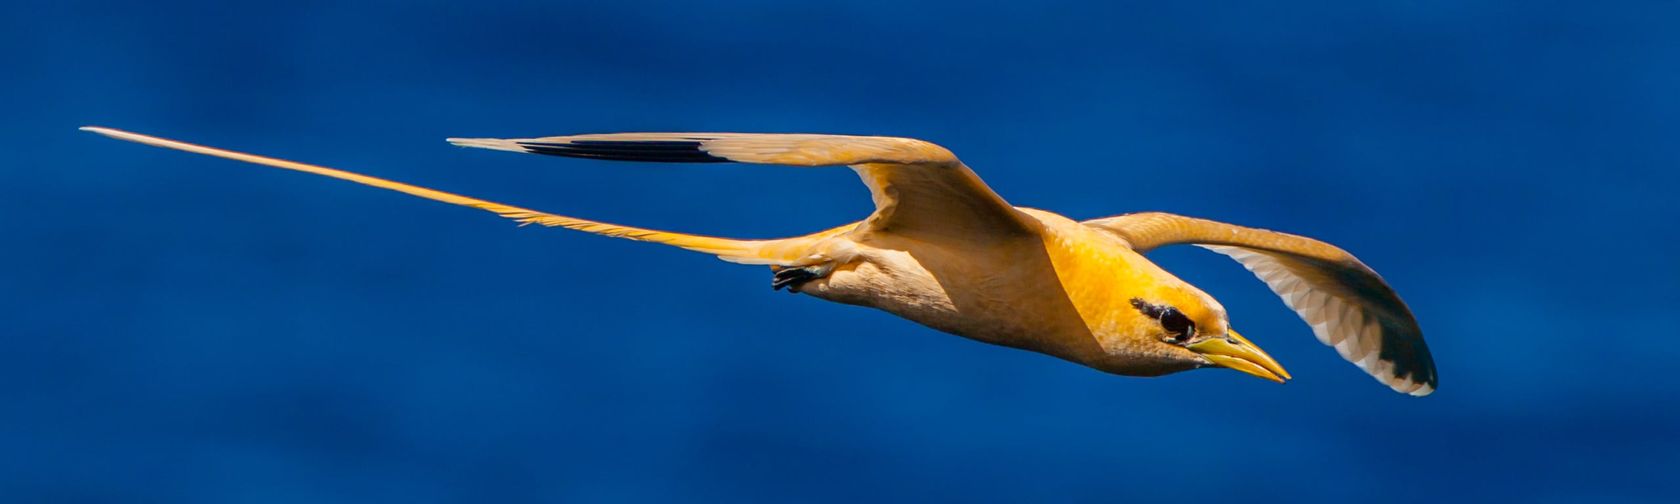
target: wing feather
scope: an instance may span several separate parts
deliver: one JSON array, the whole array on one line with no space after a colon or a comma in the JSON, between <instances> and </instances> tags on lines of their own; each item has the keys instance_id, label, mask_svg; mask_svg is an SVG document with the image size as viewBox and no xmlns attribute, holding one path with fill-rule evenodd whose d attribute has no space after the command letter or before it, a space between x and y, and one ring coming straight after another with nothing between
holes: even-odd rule
<instances>
[{"instance_id":1,"label":"wing feather","mask_svg":"<svg viewBox=\"0 0 1680 504\"><path fill-rule=\"evenodd\" d=\"M876 210L857 231L980 239L1027 234L1033 223L984 184L979 177L948 150L933 143L911 138L810 134L700 133L615 133L512 139L478 138L452 138L447 141L460 146L591 159L686 163L730 162L814 167L850 166L870 189Z\"/></svg>"},{"instance_id":2,"label":"wing feather","mask_svg":"<svg viewBox=\"0 0 1680 504\"><path fill-rule=\"evenodd\" d=\"M1169 244L1193 244L1230 257L1252 272L1309 325L1318 341L1335 349L1339 355L1398 392L1421 396L1433 392L1438 381L1435 367L1417 322L1407 306L1377 273L1343 250L1310 238L1163 213L1140 213L1087 221L1088 225L1117 234L1142 253Z\"/></svg>"}]
</instances>

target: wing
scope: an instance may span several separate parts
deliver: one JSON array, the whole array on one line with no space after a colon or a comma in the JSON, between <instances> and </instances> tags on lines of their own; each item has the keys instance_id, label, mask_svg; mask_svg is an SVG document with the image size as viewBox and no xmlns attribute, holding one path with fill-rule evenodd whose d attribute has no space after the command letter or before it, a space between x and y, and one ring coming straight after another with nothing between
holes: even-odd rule
<instances>
[{"instance_id":1,"label":"wing","mask_svg":"<svg viewBox=\"0 0 1680 504\"><path fill-rule=\"evenodd\" d=\"M1164 213L1139 213L1088 221L1084 223L1117 234L1142 253L1164 245L1193 244L1234 258L1261 279L1310 325L1320 342L1335 347L1339 354L1394 390L1417 396L1429 395L1438 384L1435 366L1413 314L1390 286L1374 271L1347 252L1328 244L1299 236Z\"/></svg>"},{"instance_id":2,"label":"wing","mask_svg":"<svg viewBox=\"0 0 1680 504\"><path fill-rule=\"evenodd\" d=\"M800 166L851 166L870 189L876 209L858 230L918 236L942 236L972 239L1014 235L1030 232L1031 221L997 195L947 149L928 142L908 138L799 134L679 133L620 133L516 139L447 139L458 146L594 159L686 163L730 162Z\"/></svg>"},{"instance_id":3,"label":"wing","mask_svg":"<svg viewBox=\"0 0 1680 504\"><path fill-rule=\"evenodd\" d=\"M699 252L716 255L723 260L745 264L795 265L802 246L850 228L844 226L808 236L774 240L737 240L646 229L605 223L537 211L330 168L215 148L101 127L84 127L80 129L117 139L330 177L408 194L437 201L485 210L521 223L565 228L606 236L664 244Z\"/></svg>"}]
</instances>

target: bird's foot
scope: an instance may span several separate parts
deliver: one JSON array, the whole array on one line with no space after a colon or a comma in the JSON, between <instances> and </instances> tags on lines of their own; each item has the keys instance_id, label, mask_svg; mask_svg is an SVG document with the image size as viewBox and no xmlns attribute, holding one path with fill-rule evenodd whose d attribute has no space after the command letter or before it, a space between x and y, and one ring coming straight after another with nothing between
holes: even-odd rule
<instances>
[{"instance_id":1,"label":"bird's foot","mask_svg":"<svg viewBox=\"0 0 1680 504\"><path fill-rule=\"evenodd\" d=\"M810 281L826 277L833 271L835 265L832 261L808 266L784 267L774 270L772 285L773 290L787 289L789 293L797 293L802 285Z\"/></svg>"}]
</instances>

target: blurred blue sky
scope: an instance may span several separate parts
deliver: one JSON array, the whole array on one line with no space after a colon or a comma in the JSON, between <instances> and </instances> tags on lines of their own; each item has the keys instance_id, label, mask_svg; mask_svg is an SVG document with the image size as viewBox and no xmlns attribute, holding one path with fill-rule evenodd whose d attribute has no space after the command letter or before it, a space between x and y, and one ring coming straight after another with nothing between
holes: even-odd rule
<instances>
[{"instance_id":1,"label":"blurred blue sky","mask_svg":"<svg viewBox=\"0 0 1680 504\"><path fill-rule=\"evenodd\" d=\"M0 494L18 502L949 501L1424 501L1497 498L1519 502L1668 501L1680 463L1680 348L1670 324L1680 297L1677 184L1680 161L1680 2L1318 2L936 3L640 2L130 3L22 1L0 20L5 163L0 163ZM335 166L555 212L644 226L751 238L805 233L862 217L871 205L849 171L621 164L452 149L442 138L652 130L820 132L919 136L951 147L1011 202L1085 218L1142 210L1168 211L1306 234L1344 246L1384 274L1417 312L1441 370L1441 389L1424 400L1394 394L1342 361L1237 264L1200 250L1161 250L1158 261L1222 299L1235 324L1288 366L1298 379L1284 387L1221 370L1146 379L1113 377L1050 358L961 340L874 311L770 292L768 272L677 250L513 224L473 211L315 177L111 141L74 130L84 124L105 125Z\"/></svg>"}]
</instances>

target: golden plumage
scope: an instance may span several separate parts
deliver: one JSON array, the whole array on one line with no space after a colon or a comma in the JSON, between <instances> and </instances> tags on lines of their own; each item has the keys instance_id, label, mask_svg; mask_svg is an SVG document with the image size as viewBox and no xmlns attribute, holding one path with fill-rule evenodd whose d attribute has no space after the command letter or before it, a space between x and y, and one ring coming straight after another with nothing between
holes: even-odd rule
<instances>
[{"instance_id":1,"label":"golden plumage","mask_svg":"<svg viewBox=\"0 0 1680 504\"><path fill-rule=\"evenodd\" d=\"M1264 281L1311 326L1319 339L1380 381L1400 392L1422 396L1435 390L1435 368L1415 320L1402 301L1375 272L1343 250L1309 238L1163 213L1143 213L1077 222L1049 211L1010 206L944 147L906 138L792 134L686 133L633 133L513 139L448 139L460 146L583 158L673 162L730 162L800 166L851 166L869 188L877 209L864 220L804 236L765 240L737 240L628 227L535 211L329 168L213 148L105 128L82 128L113 138L321 175L488 211L517 221L669 245L717 256L731 262L771 266L777 286L832 301L881 309L933 328L985 342L1040 352L1120 375L1157 375L1203 367L1225 367L1280 382L1290 377L1269 355L1230 328L1224 308L1212 297L1161 269L1141 254L1168 244L1194 244L1235 258Z\"/></svg>"}]
</instances>

